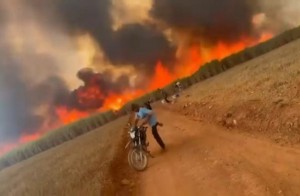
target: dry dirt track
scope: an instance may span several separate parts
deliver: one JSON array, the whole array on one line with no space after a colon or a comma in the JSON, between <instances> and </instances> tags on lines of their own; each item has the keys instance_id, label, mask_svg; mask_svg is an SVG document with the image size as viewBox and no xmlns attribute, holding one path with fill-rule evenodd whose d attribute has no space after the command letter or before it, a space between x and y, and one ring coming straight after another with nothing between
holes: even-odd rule
<instances>
[{"instance_id":1,"label":"dry dirt track","mask_svg":"<svg viewBox=\"0 0 300 196\"><path fill-rule=\"evenodd\" d=\"M135 195L144 196L158 196L162 195L167 196L188 196L203 195L207 196L214 195L227 196L258 195L286 195L295 196L300 195L300 148L296 147L292 148L282 147L267 140L254 138L235 132L229 131L221 127L210 125L204 122L199 122L191 120L183 116L172 113L164 109L158 109L159 117L165 124L160 130L161 135L167 144L167 152L161 152L158 146L153 139L152 135L149 135L150 145L150 149L156 158L150 159L149 168L142 173L138 173L138 179L136 185ZM118 195L124 195L121 191Z\"/></svg>"}]
</instances>

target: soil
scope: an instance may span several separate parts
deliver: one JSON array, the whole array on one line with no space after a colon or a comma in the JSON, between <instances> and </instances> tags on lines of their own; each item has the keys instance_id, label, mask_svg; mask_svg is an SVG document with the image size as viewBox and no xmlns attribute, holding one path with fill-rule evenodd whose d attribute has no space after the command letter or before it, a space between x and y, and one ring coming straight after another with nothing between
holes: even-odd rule
<instances>
[{"instance_id":1,"label":"soil","mask_svg":"<svg viewBox=\"0 0 300 196\"><path fill-rule=\"evenodd\" d=\"M126 175L126 179L135 183L135 191L131 187L127 185L116 187L117 195L131 195L146 196L161 195L172 196L215 195L230 196L235 195L239 196L244 195L286 195L295 196L300 195L300 148L283 147L267 139L249 137L248 135L237 132L230 132L224 127L213 125L206 122L200 122L181 115L176 115L172 112L165 109L157 108L157 112L164 125L159 131L167 146L167 150L163 152L150 134L150 150L155 157L150 159L149 166L145 172L136 172L126 166L128 164L121 161L124 165L117 170L113 175L117 176L120 182L124 178L119 175L123 173L130 173L134 172L134 175Z\"/></svg>"}]
</instances>

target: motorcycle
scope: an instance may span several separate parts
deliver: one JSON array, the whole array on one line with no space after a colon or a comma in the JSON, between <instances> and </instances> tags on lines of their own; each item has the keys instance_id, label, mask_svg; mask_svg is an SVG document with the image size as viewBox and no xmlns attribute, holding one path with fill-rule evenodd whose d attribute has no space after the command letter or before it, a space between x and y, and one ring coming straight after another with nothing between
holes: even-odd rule
<instances>
[{"instance_id":1,"label":"motorcycle","mask_svg":"<svg viewBox=\"0 0 300 196\"><path fill-rule=\"evenodd\" d=\"M126 145L125 148L126 150L131 143L131 148L128 153L128 162L130 166L134 169L138 171L142 171L146 169L148 165L148 155L152 156L151 155L147 148L149 144L147 141L146 135L147 127L141 126L143 127L132 127L129 132L130 140Z\"/></svg>"}]
</instances>

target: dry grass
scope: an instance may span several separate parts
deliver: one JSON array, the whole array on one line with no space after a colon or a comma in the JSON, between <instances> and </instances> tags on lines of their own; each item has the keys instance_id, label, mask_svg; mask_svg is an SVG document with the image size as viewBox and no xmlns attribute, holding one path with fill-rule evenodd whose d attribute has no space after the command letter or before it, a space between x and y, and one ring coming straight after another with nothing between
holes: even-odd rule
<instances>
[{"instance_id":1,"label":"dry grass","mask_svg":"<svg viewBox=\"0 0 300 196\"><path fill-rule=\"evenodd\" d=\"M127 117L123 117L94 131L88 133L49 150L1 171L0 174L0 195L6 196L13 195L28 195L32 196L39 195L66 195L70 196L81 195L93 195L98 196L105 185L110 184L108 176L109 167L122 139L122 134L123 128L127 121Z\"/></svg>"},{"instance_id":2,"label":"dry grass","mask_svg":"<svg viewBox=\"0 0 300 196\"><path fill-rule=\"evenodd\" d=\"M0 170L27 159L35 155L73 139L79 136L97 128L113 120L117 117L110 111L102 113L93 115L87 118L82 119L74 123L69 124L63 127L61 127L48 133L38 140L33 142L28 143L8 153L1 157L0 162Z\"/></svg>"},{"instance_id":3,"label":"dry grass","mask_svg":"<svg viewBox=\"0 0 300 196\"><path fill-rule=\"evenodd\" d=\"M204 120L207 120L224 124L224 115L232 115L231 119L236 120L238 128L247 130L251 133L252 131L264 133L271 136L271 138L278 142L295 144L300 142L300 72L300 39L264 55L233 68L219 75L193 86L186 92L190 97L180 100L181 105L178 109L181 111L184 104L191 103L183 112L187 115Z\"/></svg>"}]
</instances>

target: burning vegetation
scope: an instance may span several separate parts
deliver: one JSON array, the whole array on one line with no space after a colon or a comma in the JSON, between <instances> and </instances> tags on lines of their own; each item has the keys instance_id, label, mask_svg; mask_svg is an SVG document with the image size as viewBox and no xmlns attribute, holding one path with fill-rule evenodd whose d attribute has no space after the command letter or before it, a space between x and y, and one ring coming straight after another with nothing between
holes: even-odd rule
<instances>
[{"instance_id":1,"label":"burning vegetation","mask_svg":"<svg viewBox=\"0 0 300 196\"><path fill-rule=\"evenodd\" d=\"M114 9L122 0L117 1L107 0L56 0L50 1L30 0L25 3L20 0L3 0L0 5L0 24L2 31L0 41L0 91L1 118L0 123L0 151L5 152L18 145L35 140L53 128L73 122L92 113L111 109L118 110L127 102L143 94L164 86L176 79L189 75L198 70L201 65L214 59L221 59L231 54L268 39L274 35L291 26L288 20L277 20L276 14L264 4L256 1L252 2L245 0L224 0L220 2L191 0L184 1L178 0L153 0L141 15L148 15L143 21L130 20L122 21L129 12ZM74 43L84 36L88 36L92 43L84 42L89 47L79 47ZM127 1L123 7L131 7ZM116 15L120 24L116 25Z\"/></svg>"}]
</instances>

